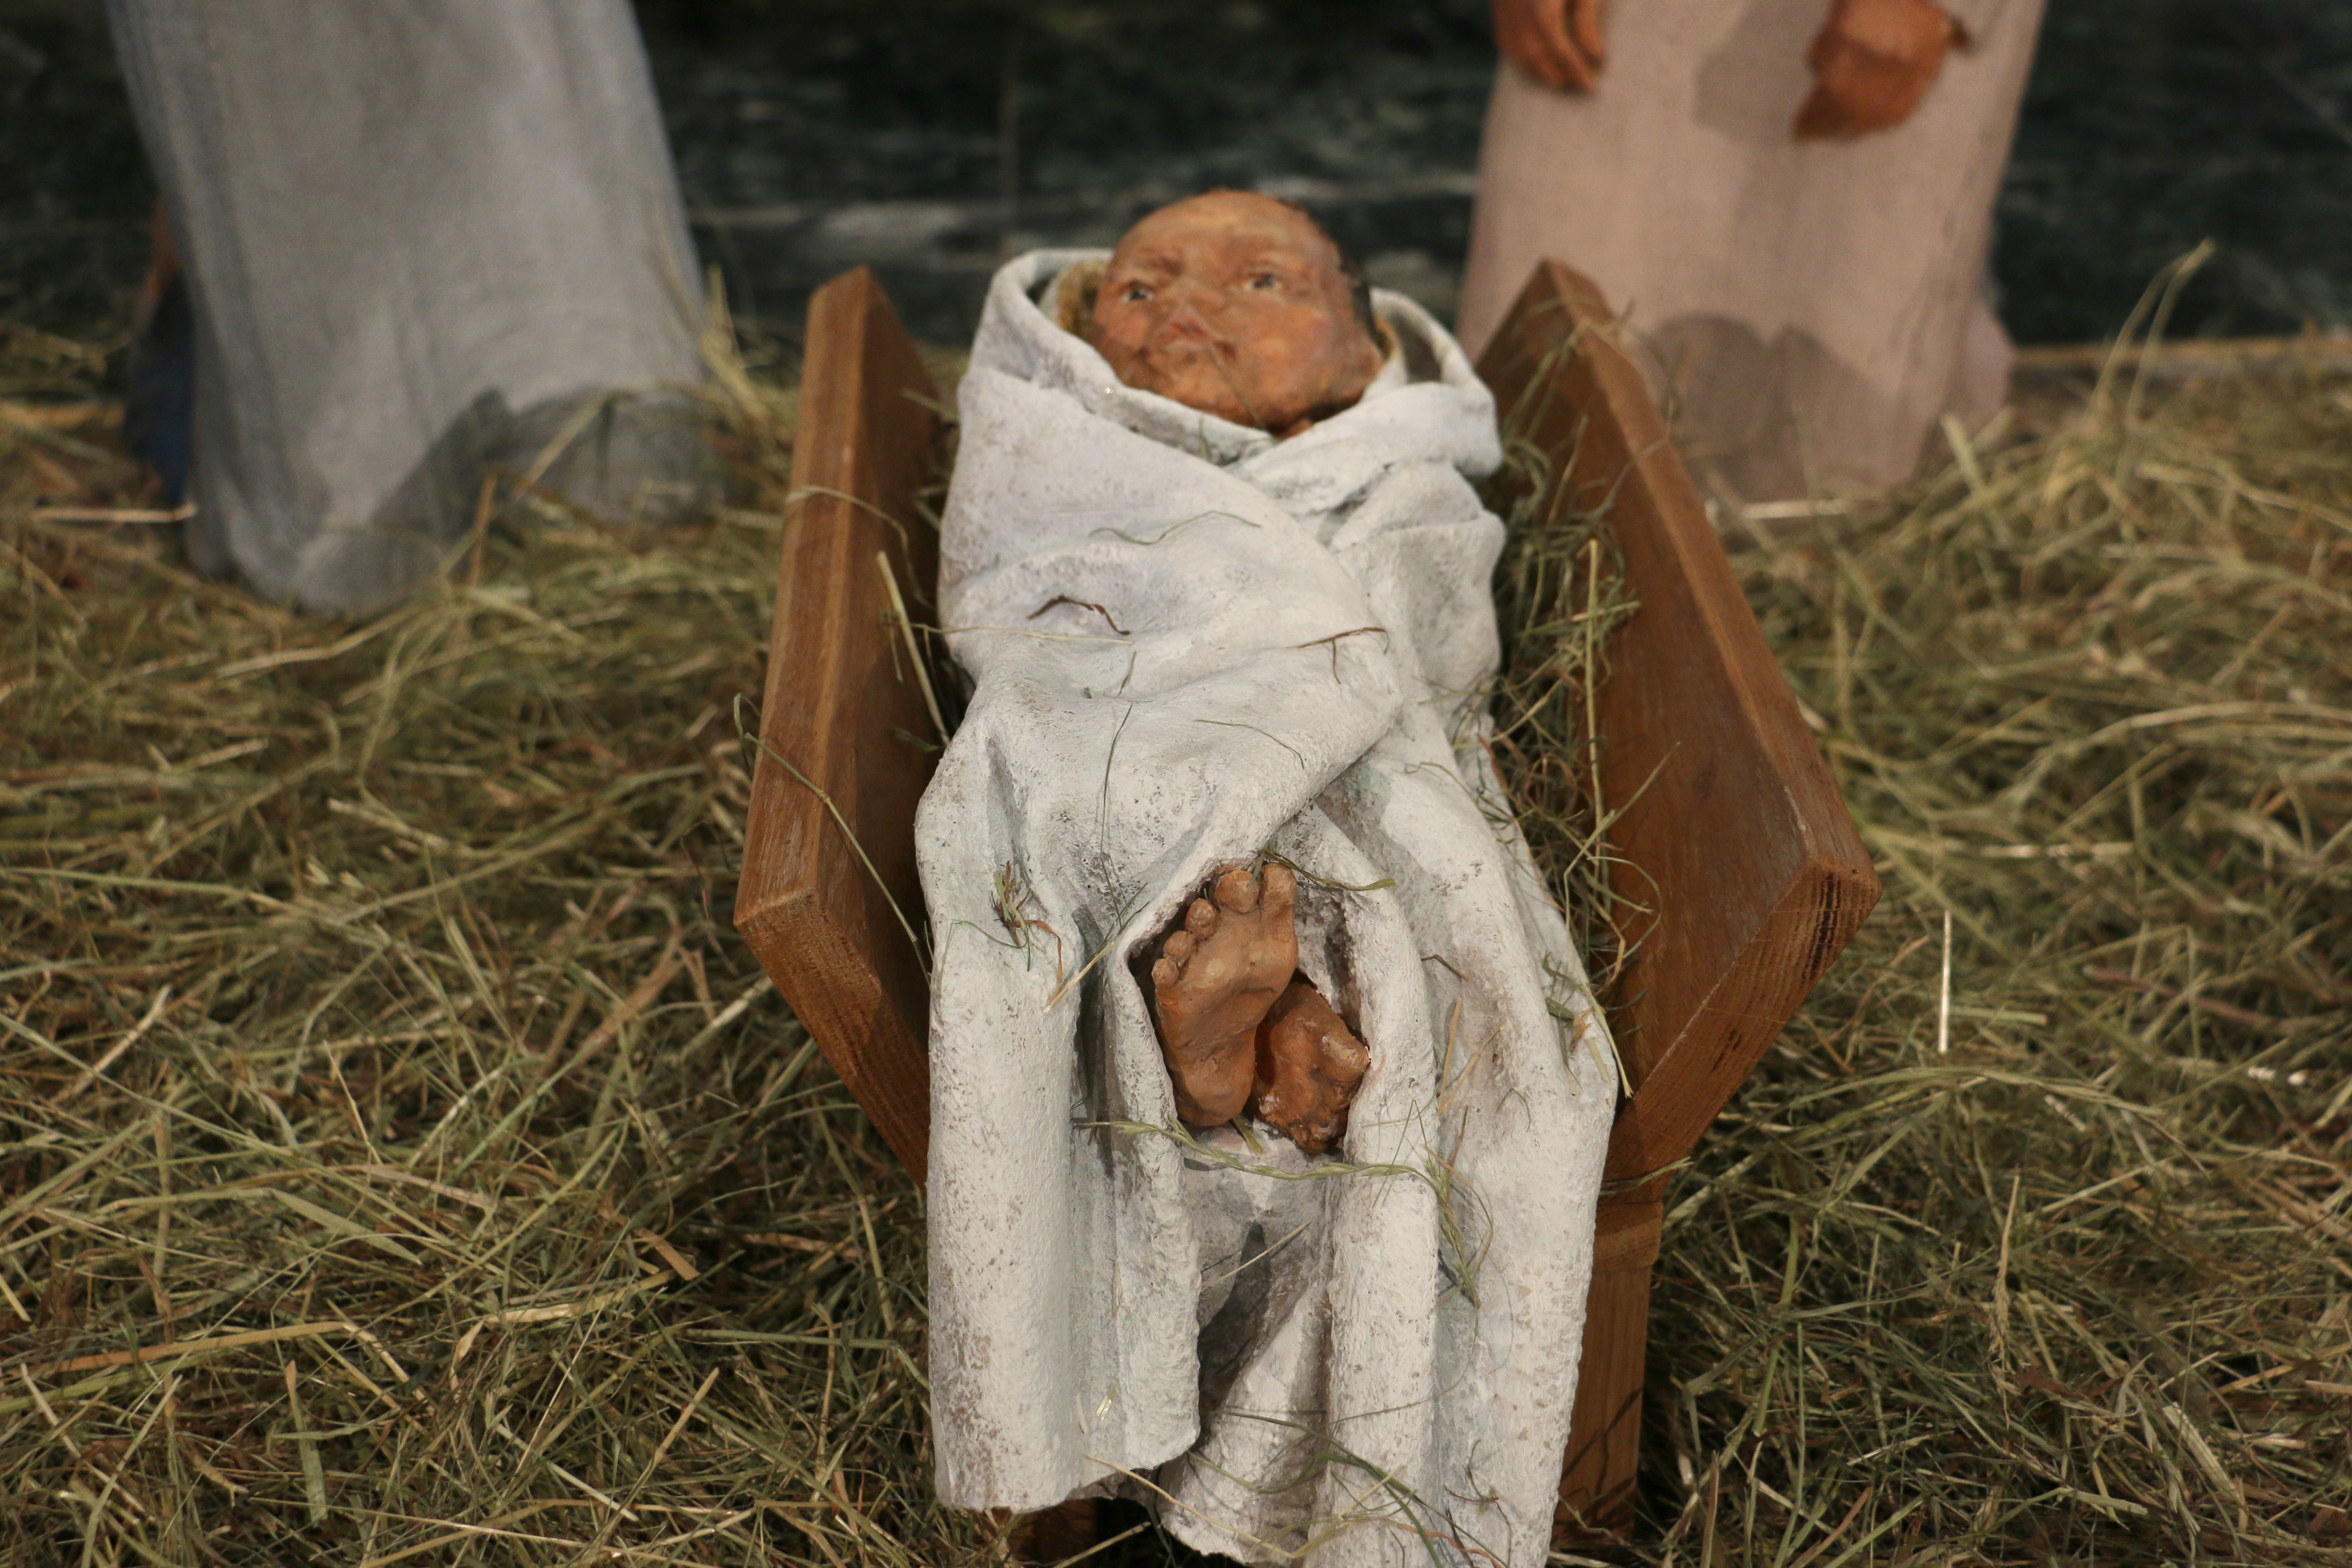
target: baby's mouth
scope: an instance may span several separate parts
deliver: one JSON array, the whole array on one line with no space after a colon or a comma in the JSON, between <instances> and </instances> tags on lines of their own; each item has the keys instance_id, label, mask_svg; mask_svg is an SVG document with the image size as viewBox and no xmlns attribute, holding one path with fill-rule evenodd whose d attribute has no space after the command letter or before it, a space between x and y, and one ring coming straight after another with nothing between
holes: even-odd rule
<instances>
[{"instance_id":1,"label":"baby's mouth","mask_svg":"<svg viewBox=\"0 0 2352 1568\"><path fill-rule=\"evenodd\" d=\"M1204 353L1230 362L1237 347L1195 307L1183 304L1162 319L1149 339L1150 345L1171 356Z\"/></svg>"},{"instance_id":2,"label":"baby's mouth","mask_svg":"<svg viewBox=\"0 0 2352 1568\"><path fill-rule=\"evenodd\" d=\"M1265 418L1233 373L1233 353L1217 343L1189 343L1183 359L1166 368L1171 379L1176 378L1176 373L1196 377L1206 369L1206 382L1223 389L1233 402L1229 409L1221 409L1221 415L1262 430L1265 427ZM1187 397L1180 402L1193 402Z\"/></svg>"},{"instance_id":3,"label":"baby's mouth","mask_svg":"<svg viewBox=\"0 0 2352 1568\"><path fill-rule=\"evenodd\" d=\"M1152 357L1171 364L1204 358L1219 363L1232 363L1234 347L1194 328L1189 330L1171 328L1163 330L1148 341L1145 351Z\"/></svg>"}]
</instances>

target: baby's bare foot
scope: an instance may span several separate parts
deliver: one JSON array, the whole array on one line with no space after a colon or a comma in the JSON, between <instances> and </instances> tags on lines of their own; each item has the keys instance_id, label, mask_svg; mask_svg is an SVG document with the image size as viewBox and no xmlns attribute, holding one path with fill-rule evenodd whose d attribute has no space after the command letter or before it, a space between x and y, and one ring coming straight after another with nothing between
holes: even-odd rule
<instances>
[{"instance_id":1,"label":"baby's bare foot","mask_svg":"<svg viewBox=\"0 0 2352 1568\"><path fill-rule=\"evenodd\" d=\"M1329 1147L1344 1131L1348 1110L1369 1067L1369 1053L1315 986L1301 978L1287 987L1269 1009L1259 1029L1255 1083L1249 1108L1252 1113L1291 1139L1306 1153L1320 1153Z\"/></svg>"},{"instance_id":2,"label":"baby's bare foot","mask_svg":"<svg viewBox=\"0 0 2352 1568\"><path fill-rule=\"evenodd\" d=\"M1221 1125L1241 1113L1250 1095L1255 1071L1257 1026L1295 971L1297 947L1293 919L1297 881L1287 868L1269 864L1261 879L1241 865L1219 873L1209 898L1195 899L1186 913L1182 928L1167 937L1150 973L1163 1054L1174 1086L1178 1112L1183 1121L1201 1126Z\"/></svg>"}]
</instances>

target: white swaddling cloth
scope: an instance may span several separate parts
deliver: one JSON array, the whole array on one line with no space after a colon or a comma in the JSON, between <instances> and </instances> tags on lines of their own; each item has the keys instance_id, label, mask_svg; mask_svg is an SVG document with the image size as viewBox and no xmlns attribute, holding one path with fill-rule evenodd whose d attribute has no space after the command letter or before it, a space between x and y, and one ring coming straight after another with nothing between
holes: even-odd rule
<instances>
[{"instance_id":1,"label":"white swaddling cloth","mask_svg":"<svg viewBox=\"0 0 2352 1568\"><path fill-rule=\"evenodd\" d=\"M996 275L961 395L961 445L942 527L940 602L950 648L975 689L918 815L919 858L931 921L930 1357L940 1494L954 1506L1040 1509L1087 1488L1145 1498L1189 1543L1260 1563L1541 1563L1548 1550L1590 1279L1593 1217L1618 1080L1577 956L1498 793L1485 750L1485 690L1499 658L1489 582L1504 532L1470 486L1499 462L1493 400L1444 330L1402 296L1374 296L1397 352L1359 405L1285 442L1129 387L1036 302L1064 268L1101 252L1027 255ZM1215 868L1265 849L1299 868L1299 965L1358 1030L1372 1058L1340 1147L1310 1158L1270 1129L1184 1131L1132 957L1167 928Z\"/></svg>"}]
</instances>

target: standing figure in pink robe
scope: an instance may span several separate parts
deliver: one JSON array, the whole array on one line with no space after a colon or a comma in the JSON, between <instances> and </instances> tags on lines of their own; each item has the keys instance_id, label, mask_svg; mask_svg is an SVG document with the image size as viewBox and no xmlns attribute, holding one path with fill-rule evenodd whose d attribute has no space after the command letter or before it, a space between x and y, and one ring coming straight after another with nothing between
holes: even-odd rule
<instances>
[{"instance_id":1,"label":"standing figure in pink robe","mask_svg":"<svg viewBox=\"0 0 2352 1568\"><path fill-rule=\"evenodd\" d=\"M1974 429L2005 400L2011 350L1983 287L1992 213L2042 11L2042 0L1642 0L1604 19L1602 0L1494 0L1504 59L1490 104L1459 335L1474 356L1486 345L1538 260L1551 256L1592 277L1645 348L1688 461L1721 500L1751 502L1883 487L1910 476L1951 414Z\"/></svg>"}]
</instances>

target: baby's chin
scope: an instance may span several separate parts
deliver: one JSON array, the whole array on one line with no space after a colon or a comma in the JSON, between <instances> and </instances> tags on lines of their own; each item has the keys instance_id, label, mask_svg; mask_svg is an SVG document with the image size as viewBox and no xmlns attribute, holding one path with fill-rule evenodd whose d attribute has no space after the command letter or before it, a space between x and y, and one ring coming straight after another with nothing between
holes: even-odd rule
<instances>
[{"instance_id":1,"label":"baby's chin","mask_svg":"<svg viewBox=\"0 0 2352 1568\"><path fill-rule=\"evenodd\" d=\"M1253 426L1279 415L1279 410L1263 410L1245 404L1226 379L1217 374L1213 366L1199 362L1172 367L1150 364L1138 364L1122 372L1121 379L1131 387L1160 395L1188 407L1235 424Z\"/></svg>"}]
</instances>

